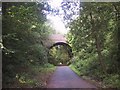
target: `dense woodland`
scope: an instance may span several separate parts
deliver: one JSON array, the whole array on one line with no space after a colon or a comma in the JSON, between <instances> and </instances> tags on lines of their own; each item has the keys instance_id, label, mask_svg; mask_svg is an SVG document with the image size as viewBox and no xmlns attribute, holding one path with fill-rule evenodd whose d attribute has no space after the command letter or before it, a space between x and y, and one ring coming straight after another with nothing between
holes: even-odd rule
<instances>
[{"instance_id":1,"label":"dense woodland","mask_svg":"<svg viewBox=\"0 0 120 90\"><path fill-rule=\"evenodd\" d=\"M48 64L48 48L46 48L43 42L47 39L47 37L50 32L49 27L46 22L46 18L42 11L43 10L45 10L44 5L45 4L39 3L41 4L33 3L19 3L15 2L17 3L3 3L2 6L2 31L3 45L2 56L3 58L2 63L3 83L3 87L43 87L46 85L46 81L44 80L48 79L47 73L53 71L54 69L53 65ZM41 76L42 77L37 77L37 76Z\"/></svg>"},{"instance_id":2,"label":"dense woodland","mask_svg":"<svg viewBox=\"0 0 120 90\"><path fill-rule=\"evenodd\" d=\"M80 3L80 9L79 7L80 12L78 17L67 24L70 30L67 37L69 44L72 48L73 57L70 58L68 53L65 47L61 45L54 47L49 50L44 44L48 38L49 34L54 33L52 29L49 25L46 18L46 14L44 12L50 8L44 7L44 3L16 3L10 3L2 3L2 38L3 42L2 53L2 83L3 87L46 87L47 81L52 72L55 70L55 66L61 63L69 65L79 75L84 77L88 77L92 80L94 80L100 83L102 87L120 87L120 15L120 3Z\"/></svg>"},{"instance_id":3,"label":"dense woodland","mask_svg":"<svg viewBox=\"0 0 120 90\"><path fill-rule=\"evenodd\" d=\"M81 3L80 6L80 14L78 18L69 24L70 31L68 34L68 40L71 45L73 50L74 56L72 60L72 64L71 67L74 67L77 71L78 74L82 76L87 76L94 80L101 82L102 82L103 86L106 85L109 87L120 87L120 3Z\"/></svg>"}]
</instances>

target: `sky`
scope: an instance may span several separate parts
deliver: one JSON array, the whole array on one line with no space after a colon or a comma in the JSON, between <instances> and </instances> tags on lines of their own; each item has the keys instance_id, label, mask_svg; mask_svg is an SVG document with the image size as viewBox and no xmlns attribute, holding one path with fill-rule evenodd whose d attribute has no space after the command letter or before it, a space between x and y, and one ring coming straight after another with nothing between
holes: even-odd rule
<instances>
[{"instance_id":1,"label":"sky","mask_svg":"<svg viewBox=\"0 0 120 90\"><path fill-rule=\"evenodd\" d=\"M59 10L59 15L54 15L54 12L53 14L49 14L48 13L47 18L52 24L51 26L55 29L53 30L56 30L57 33L64 34L68 34L66 33L70 30L69 29L65 27L64 20L63 21L64 11L62 10L61 3L64 1L62 0L49 0L49 4L51 7L52 8L58 10Z\"/></svg>"},{"instance_id":2,"label":"sky","mask_svg":"<svg viewBox=\"0 0 120 90\"><path fill-rule=\"evenodd\" d=\"M51 24L52 22L52 26L56 31L57 32L61 34L67 34L67 29L66 29L64 24L62 20L59 15L54 16L56 15L47 15L47 19L50 20ZM60 9L61 4L62 0L50 0L49 4L51 5L51 8L55 8L56 10L56 8Z\"/></svg>"},{"instance_id":3,"label":"sky","mask_svg":"<svg viewBox=\"0 0 120 90\"><path fill-rule=\"evenodd\" d=\"M49 19L52 24L51 26L55 29L53 30L56 30L57 33L63 34L67 34L68 30L65 26L62 20L59 16L48 15L47 18L48 19Z\"/></svg>"}]
</instances>

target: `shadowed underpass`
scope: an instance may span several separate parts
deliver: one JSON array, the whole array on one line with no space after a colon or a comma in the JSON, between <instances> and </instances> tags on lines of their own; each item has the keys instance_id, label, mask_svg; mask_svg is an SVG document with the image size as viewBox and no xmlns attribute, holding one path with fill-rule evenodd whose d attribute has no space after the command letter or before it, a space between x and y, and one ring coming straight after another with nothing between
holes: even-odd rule
<instances>
[{"instance_id":1,"label":"shadowed underpass","mask_svg":"<svg viewBox=\"0 0 120 90\"><path fill-rule=\"evenodd\" d=\"M97 87L89 83L82 79L76 74L67 66L58 66L55 71L51 78L50 79L48 83L47 89L48 88L95 88L93 89L97 88Z\"/></svg>"}]
</instances>

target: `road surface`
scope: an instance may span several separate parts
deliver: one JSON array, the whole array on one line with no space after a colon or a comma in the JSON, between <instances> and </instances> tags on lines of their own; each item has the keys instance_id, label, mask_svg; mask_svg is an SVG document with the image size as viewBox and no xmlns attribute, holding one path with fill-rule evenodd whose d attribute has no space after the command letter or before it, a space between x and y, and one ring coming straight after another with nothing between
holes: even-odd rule
<instances>
[{"instance_id":1,"label":"road surface","mask_svg":"<svg viewBox=\"0 0 120 90\"><path fill-rule=\"evenodd\" d=\"M97 88L97 87L89 83L81 78L75 73L67 66L58 66L54 73L51 77L48 83L47 88L95 88L93 89Z\"/></svg>"}]
</instances>

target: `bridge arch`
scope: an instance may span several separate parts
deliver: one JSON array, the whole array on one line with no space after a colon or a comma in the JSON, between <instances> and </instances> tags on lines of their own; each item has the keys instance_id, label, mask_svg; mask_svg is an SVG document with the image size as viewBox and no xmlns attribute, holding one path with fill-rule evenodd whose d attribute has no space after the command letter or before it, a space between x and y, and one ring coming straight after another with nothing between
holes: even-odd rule
<instances>
[{"instance_id":1,"label":"bridge arch","mask_svg":"<svg viewBox=\"0 0 120 90\"><path fill-rule=\"evenodd\" d=\"M47 38L45 42L44 43L44 44L49 50L58 45L62 45L62 46L66 47L67 50L70 58L72 58L73 54L72 53L72 48L67 42L66 36L61 34L52 34L48 36L48 40Z\"/></svg>"},{"instance_id":2,"label":"bridge arch","mask_svg":"<svg viewBox=\"0 0 120 90\"><path fill-rule=\"evenodd\" d=\"M72 47L68 44L64 42L57 42L55 43L48 48L51 49L56 46L60 45L64 46L67 50L70 58L72 58L73 54L72 53Z\"/></svg>"},{"instance_id":3,"label":"bridge arch","mask_svg":"<svg viewBox=\"0 0 120 90\"><path fill-rule=\"evenodd\" d=\"M50 60L49 58L49 63L51 63L55 65L57 65L58 62L59 64L58 65L61 63L63 63L60 65L68 65L72 62L70 61L73 56L72 49L72 48L67 42L66 36L61 34L52 34L48 36L48 40L47 38L46 41L45 40L44 45L50 50L48 52L50 56L49 55ZM55 61L54 63L54 58L52 58L51 53L52 55L51 48L52 50L54 46L57 50L56 46L58 46L58 49L60 45L64 47L63 48L68 52L68 60L64 62L61 62L62 61L59 62Z\"/></svg>"}]
</instances>

